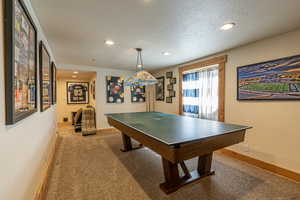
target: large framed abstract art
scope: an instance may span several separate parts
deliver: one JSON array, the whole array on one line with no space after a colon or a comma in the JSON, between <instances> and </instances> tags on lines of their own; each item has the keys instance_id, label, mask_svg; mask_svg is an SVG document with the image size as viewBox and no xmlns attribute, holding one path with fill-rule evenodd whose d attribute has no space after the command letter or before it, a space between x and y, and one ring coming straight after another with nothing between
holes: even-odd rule
<instances>
[{"instance_id":1,"label":"large framed abstract art","mask_svg":"<svg viewBox=\"0 0 300 200\"><path fill-rule=\"evenodd\" d=\"M88 104L89 102L89 83L87 82L67 82L67 104Z\"/></svg>"},{"instance_id":2,"label":"large framed abstract art","mask_svg":"<svg viewBox=\"0 0 300 200\"><path fill-rule=\"evenodd\" d=\"M19 0L5 0L5 26L4 30L5 38L5 88L6 124L8 125L13 124L27 117L37 111L37 31L34 23L23 1Z\"/></svg>"},{"instance_id":3,"label":"large framed abstract art","mask_svg":"<svg viewBox=\"0 0 300 200\"><path fill-rule=\"evenodd\" d=\"M56 104L57 98L57 73L56 66L54 62L52 62L51 67L51 72L52 88L52 103L53 105Z\"/></svg>"},{"instance_id":4,"label":"large framed abstract art","mask_svg":"<svg viewBox=\"0 0 300 200\"><path fill-rule=\"evenodd\" d=\"M145 86L132 86L131 88L130 86L131 92L131 102L135 103L139 103L138 102L142 103L146 101L145 92Z\"/></svg>"},{"instance_id":5,"label":"large framed abstract art","mask_svg":"<svg viewBox=\"0 0 300 200\"><path fill-rule=\"evenodd\" d=\"M163 77L159 77L157 78L158 82L155 86L156 101L164 101L165 98L164 97L165 87L164 89L165 81L164 82L165 78Z\"/></svg>"},{"instance_id":6,"label":"large framed abstract art","mask_svg":"<svg viewBox=\"0 0 300 200\"><path fill-rule=\"evenodd\" d=\"M287 57L265 62L239 67L237 69L237 82L238 80L237 99L240 100L300 100L300 54L295 56Z\"/></svg>"},{"instance_id":7,"label":"large framed abstract art","mask_svg":"<svg viewBox=\"0 0 300 200\"><path fill-rule=\"evenodd\" d=\"M107 76L106 79L106 88L107 96L107 103L123 103L124 101L124 79L120 77L112 76Z\"/></svg>"},{"instance_id":8,"label":"large framed abstract art","mask_svg":"<svg viewBox=\"0 0 300 200\"><path fill-rule=\"evenodd\" d=\"M51 61L50 56L43 42L41 41L40 40L39 53L39 75L40 75L39 79L40 83L40 107L42 113L44 111L51 107L52 98L51 93Z\"/></svg>"}]
</instances>

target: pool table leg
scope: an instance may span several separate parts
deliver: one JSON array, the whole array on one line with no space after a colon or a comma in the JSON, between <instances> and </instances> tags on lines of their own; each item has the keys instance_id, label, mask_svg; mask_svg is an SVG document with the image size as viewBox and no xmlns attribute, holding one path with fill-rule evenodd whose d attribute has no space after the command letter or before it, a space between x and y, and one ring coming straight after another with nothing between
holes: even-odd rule
<instances>
[{"instance_id":1,"label":"pool table leg","mask_svg":"<svg viewBox=\"0 0 300 200\"><path fill-rule=\"evenodd\" d=\"M162 162L164 174L165 180L165 182L160 185L161 189L165 191L166 191L175 187L179 185L181 181L179 174L178 165L178 163L175 163L175 164L167 160L162 157Z\"/></svg>"},{"instance_id":2,"label":"pool table leg","mask_svg":"<svg viewBox=\"0 0 300 200\"><path fill-rule=\"evenodd\" d=\"M124 133L120 133L122 134L123 145L123 149L119 149L123 152L126 152L142 148L143 146L141 143L139 146L135 147L132 146L131 138L125 134Z\"/></svg>"},{"instance_id":3,"label":"pool table leg","mask_svg":"<svg viewBox=\"0 0 300 200\"><path fill-rule=\"evenodd\" d=\"M174 192L183 186L188 184L199 180L203 178L214 174L214 171L211 171L212 155L212 153L211 153L198 157L198 166L197 170L196 170L189 172L183 161L179 163L181 166L185 175L182 177L179 176L178 163L173 163L167 160L162 157L163 171L164 171L165 181L164 183L160 184L160 188L167 194Z\"/></svg>"},{"instance_id":4,"label":"pool table leg","mask_svg":"<svg viewBox=\"0 0 300 200\"><path fill-rule=\"evenodd\" d=\"M207 174L211 172L211 168L212 158L213 153L211 153L201 156L199 156L198 161L198 165L197 170L200 175L205 174Z\"/></svg>"}]
</instances>

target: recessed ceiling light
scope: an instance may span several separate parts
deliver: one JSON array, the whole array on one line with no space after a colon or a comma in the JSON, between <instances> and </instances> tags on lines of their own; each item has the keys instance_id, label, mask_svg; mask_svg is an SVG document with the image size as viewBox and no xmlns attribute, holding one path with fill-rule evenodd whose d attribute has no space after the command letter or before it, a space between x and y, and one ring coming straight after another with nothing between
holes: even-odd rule
<instances>
[{"instance_id":1,"label":"recessed ceiling light","mask_svg":"<svg viewBox=\"0 0 300 200\"><path fill-rule=\"evenodd\" d=\"M172 54L169 52L162 52L163 55L168 56Z\"/></svg>"},{"instance_id":2,"label":"recessed ceiling light","mask_svg":"<svg viewBox=\"0 0 300 200\"><path fill-rule=\"evenodd\" d=\"M75 74L76 74L80 73L77 71L72 72Z\"/></svg>"},{"instance_id":3,"label":"recessed ceiling light","mask_svg":"<svg viewBox=\"0 0 300 200\"><path fill-rule=\"evenodd\" d=\"M230 23L226 23L222 26L219 28L222 30L228 30L233 28L236 24L232 22Z\"/></svg>"},{"instance_id":4,"label":"recessed ceiling light","mask_svg":"<svg viewBox=\"0 0 300 200\"><path fill-rule=\"evenodd\" d=\"M72 74L72 78L77 78L77 76L73 75Z\"/></svg>"},{"instance_id":5,"label":"recessed ceiling light","mask_svg":"<svg viewBox=\"0 0 300 200\"><path fill-rule=\"evenodd\" d=\"M111 46L115 44L116 43L112 40L105 40L105 44L109 46Z\"/></svg>"}]
</instances>

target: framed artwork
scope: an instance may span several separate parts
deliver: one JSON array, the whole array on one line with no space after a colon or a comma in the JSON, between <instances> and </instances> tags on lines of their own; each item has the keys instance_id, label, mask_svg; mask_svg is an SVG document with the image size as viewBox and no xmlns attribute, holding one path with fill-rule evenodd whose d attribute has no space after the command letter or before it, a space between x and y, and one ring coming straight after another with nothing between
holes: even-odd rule
<instances>
[{"instance_id":1,"label":"framed artwork","mask_svg":"<svg viewBox=\"0 0 300 200\"><path fill-rule=\"evenodd\" d=\"M171 70L170 72L166 72L166 78L172 78L173 76L173 72Z\"/></svg>"},{"instance_id":2,"label":"framed artwork","mask_svg":"<svg viewBox=\"0 0 300 200\"><path fill-rule=\"evenodd\" d=\"M164 82L165 78L163 77L162 77L155 78L158 80L158 82L155 86L156 101L164 101L164 93L165 89L164 87L165 83Z\"/></svg>"},{"instance_id":3,"label":"framed artwork","mask_svg":"<svg viewBox=\"0 0 300 200\"><path fill-rule=\"evenodd\" d=\"M145 86L134 86L130 87L131 89L131 102L137 103L138 102L144 102L146 101L145 92Z\"/></svg>"},{"instance_id":4,"label":"framed artwork","mask_svg":"<svg viewBox=\"0 0 300 200\"><path fill-rule=\"evenodd\" d=\"M52 71L51 72L52 78L51 76L52 84L52 105L56 104L57 98L57 76L56 78L57 73L55 72L57 72L55 63L53 62L52 61L51 67Z\"/></svg>"},{"instance_id":5,"label":"framed artwork","mask_svg":"<svg viewBox=\"0 0 300 200\"><path fill-rule=\"evenodd\" d=\"M95 100L95 80L93 80L91 84L91 94L93 99Z\"/></svg>"},{"instance_id":6,"label":"framed artwork","mask_svg":"<svg viewBox=\"0 0 300 200\"><path fill-rule=\"evenodd\" d=\"M40 107L42 113L44 111L51 107L52 98L51 95L51 70L51 65L50 56L43 42L41 41L40 40L39 59L39 72L40 78L39 76L40 84Z\"/></svg>"},{"instance_id":7,"label":"framed artwork","mask_svg":"<svg viewBox=\"0 0 300 200\"><path fill-rule=\"evenodd\" d=\"M88 104L89 102L89 83L87 82L67 82L67 104Z\"/></svg>"},{"instance_id":8,"label":"framed artwork","mask_svg":"<svg viewBox=\"0 0 300 200\"><path fill-rule=\"evenodd\" d=\"M166 97L166 103L172 103L172 97Z\"/></svg>"},{"instance_id":9,"label":"framed artwork","mask_svg":"<svg viewBox=\"0 0 300 200\"><path fill-rule=\"evenodd\" d=\"M171 78L170 80L170 84L176 84L176 78Z\"/></svg>"},{"instance_id":10,"label":"framed artwork","mask_svg":"<svg viewBox=\"0 0 300 200\"><path fill-rule=\"evenodd\" d=\"M5 0L4 32L5 40L5 96L6 118L6 124L9 125L13 124L27 117L37 111L37 30L33 21L23 1L21 0Z\"/></svg>"},{"instance_id":11,"label":"framed artwork","mask_svg":"<svg viewBox=\"0 0 300 200\"><path fill-rule=\"evenodd\" d=\"M238 83L237 94L237 99L240 100L300 100L300 55L295 55L297 56L293 56L270 61L239 67L237 69L237 79Z\"/></svg>"},{"instance_id":12,"label":"framed artwork","mask_svg":"<svg viewBox=\"0 0 300 200\"><path fill-rule=\"evenodd\" d=\"M173 90L171 91L169 91L169 97L175 97L175 91Z\"/></svg>"},{"instance_id":13,"label":"framed artwork","mask_svg":"<svg viewBox=\"0 0 300 200\"><path fill-rule=\"evenodd\" d=\"M168 84L167 86L167 90L170 90L168 91L173 90L174 86L173 88L173 84Z\"/></svg>"},{"instance_id":14,"label":"framed artwork","mask_svg":"<svg viewBox=\"0 0 300 200\"><path fill-rule=\"evenodd\" d=\"M120 77L111 76L107 76L106 78L107 96L107 103L123 103L124 101L124 79Z\"/></svg>"}]
</instances>

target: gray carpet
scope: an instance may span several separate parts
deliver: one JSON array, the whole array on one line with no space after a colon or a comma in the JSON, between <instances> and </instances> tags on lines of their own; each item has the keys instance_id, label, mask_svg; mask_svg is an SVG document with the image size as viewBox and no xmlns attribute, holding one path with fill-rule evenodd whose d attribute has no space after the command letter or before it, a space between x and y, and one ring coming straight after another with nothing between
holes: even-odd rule
<instances>
[{"instance_id":1,"label":"gray carpet","mask_svg":"<svg viewBox=\"0 0 300 200\"><path fill-rule=\"evenodd\" d=\"M60 141L55 159L54 168L50 175L50 179L46 196L46 200L159 200L200 200L296 200L300 200L300 184L272 174L266 171L228 157L218 153L214 153L213 165L216 175L203 179L199 182L184 187L176 192L166 196L159 188L159 183L164 182L160 157L147 148L125 153L120 152L121 142L121 138L119 134L106 134L84 137L70 132L70 130L61 131L60 137ZM197 160L194 159L187 162L188 169L196 169Z\"/></svg>"}]
</instances>

